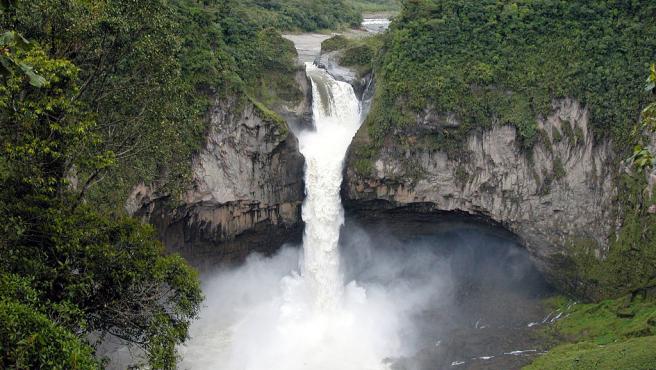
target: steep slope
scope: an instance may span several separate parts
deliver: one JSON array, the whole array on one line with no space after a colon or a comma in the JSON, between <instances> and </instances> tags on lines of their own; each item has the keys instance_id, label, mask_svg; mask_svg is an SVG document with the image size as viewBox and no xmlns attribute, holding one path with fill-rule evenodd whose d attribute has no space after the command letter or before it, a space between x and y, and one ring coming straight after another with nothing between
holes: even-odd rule
<instances>
[{"instance_id":1,"label":"steep slope","mask_svg":"<svg viewBox=\"0 0 656 370\"><path fill-rule=\"evenodd\" d=\"M310 91L303 67L297 64L297 55L293 43L282 38L277 31L257 22L258 7L233 3L204 7L202 14L209 18L216 17L220 20L218 31L225 43L220 49L229 55L227 59L232 74L225 79L214 94L205 118L206 128L201 148L192 156L190 168L190 181L177 193L164 190L156 183L141 183L133 189L126 206L129 213L139 215L156 225L162 240L170 250L180 252L196 266L209 266L243 257L254 250L266 252L299 235L301 226L300 205L304 197L302 174L304 162L291 129L307 124L311 116ZM309 8L306 15L313 12Z\"/></svg>"},{"instance_id":2,"label":"steep slope","mask_svg":"<svg viewBox=\"0 0 656 370\"><path fill-rule=\"evenodd\" d=\"M385 146L372 158L372 169L365 169L355 153L368 143L366 130L359 132L349 158L344 193L351 209L392 208L413 205L423 212L456 211L481 216L501 224L519 236L526 247L536 258L543 270L557 280L558 262L552 258L564 252L571 238L590 238L602 245L608 245L607 239L615 221L612 212L615 197L614 178L618 172L611 143L607 141L595 142L589 126L589 112L573 100L561 100L554 103L554 112L546 118L538 121L540 129L547 133L542 141L529 150L522 149L515 126L497 126L483 132L469 134L462 145L463 156L451 157L444 151L411 147ZM445 122L430 116L424 118L419 128L425 132L439 129ZM580 132L579 136L568 136L567 132Z\"/></svg>"},{"instance_id":3,"label":"steep slope","mask_svg":"<svg viewBox=\"0 0 656 370\"><path fill-rule=\"evenodd\" d=\"M300 208L304 196L303 175L304 160L298 150L298 141L288 128L287 123L276 114L256 103L233 98L216 101L210 113L210 127L204 148L193 160L193 183L183 195L181 204L172 208L147 187L141 186L135 188L130 201L136 206L133 210L146 217L160 230L160 237L168 248L179 252L198 267L211 267L217 263L242 258L254 250L266 252L278 247L282 242L299 235L301 223Z\"/></svg>"}]
</instances>

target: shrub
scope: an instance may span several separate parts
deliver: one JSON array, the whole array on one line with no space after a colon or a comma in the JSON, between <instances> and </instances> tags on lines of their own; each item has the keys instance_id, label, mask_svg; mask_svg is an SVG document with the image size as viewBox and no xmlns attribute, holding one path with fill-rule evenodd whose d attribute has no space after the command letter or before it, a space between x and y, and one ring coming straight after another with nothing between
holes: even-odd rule
<instances>
[{"instance_id":1,"label":"shrub","mask_svg":"<svg viewBox=\"0 0 656 370\"><path fill-rule=\"evenodd\" d=\"M372 49L367 45L361 45L359 46L355 46L344 50L340 58L340 63L345 66L359 66L371 64L374 53Z\"/></svg>"},{"instance_id":2,"label":"shrub","mask_svg":"<svg viewBox=\"0 0 656 370\"><path fill-rule=\"evenodd\" d=\"M324 53L330 52L342 49L348 46L350 43L348 39L342 35L336 35L332 37L323 41L321 45L321 52Z\"/></svg>"},{"instance_id":3,"label":"shrub","mask_svg":"<svg viewBox=\"0 0 656 370\"><path fill-rule=\"evenodd\" d=\"M82 341L70 332L54 323L44 315L36 311L31 307L12 301L0 301L0 368L32 369L75 370L102 369L101 364L95 359L92 347Z\"/></svg>"}]
</instances>

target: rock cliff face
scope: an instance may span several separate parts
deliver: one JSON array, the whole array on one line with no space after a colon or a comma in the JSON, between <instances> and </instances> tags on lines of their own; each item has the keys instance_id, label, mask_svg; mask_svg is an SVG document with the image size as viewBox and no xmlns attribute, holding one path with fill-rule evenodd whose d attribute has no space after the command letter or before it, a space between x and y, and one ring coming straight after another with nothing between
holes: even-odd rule
<instances>
[{"instance_id":1,"label":"rock cliff face","mask_svg":"<svg viewBox=\"0 0 656 370\"><path fill-rule=\"evenodd\" d=\"M406 149L393 145L386 145L373 160L372 170L367 173L359 172L354 152L368 141L365 126L358 132L348 158L343 193L347 208L353 211L413 208L415 212L450 212L473 215L500 224L517 235L531 253L541 269L549 275L554 275L557 270L553 257L565 252L570 241L583 238L596 240L604 249L608 244L607 238L616 222L613 217L613 203L615 196L614 177L618 172L610 142L595 142L589 127L588 111L573 100L554 101L552 114L539 122L542 139L530 152L521 149L515 128L510 126L497 126L488 131L472 134L465 140L463 155L452 159L444 152L422 149ZM446 125L458 125L457 118L428 111L417 117L417 126L410 131L401 133L411 141L414 136L440 129Z\"/></svg>"},{"instance_id":2,"label":"rock cliff face","mask_svg":"<svg viewBox=\"0 0 656 370\"><path fill-rule=\"evenodd\" d=\"M302 225L300 209L304 195L303 172L304 160L298 149L298 141L287 125L251 102L233 98L217 101L209 113L210 124L204 148L193 161L193 184L183 195L181 205L173 208L167 206L166 200L153 195L148 187L140 186L135 188L128 205L132 212L148 218L158 229L161 239L168 249L179 252L199 268L211 267L219 262L227 262L240 259L252 251L269 252L286 241L299 236ZM308 110L311 105L305 100L296 107L283 107L278 111L293 125L301 125L312 115ZM300 85L304 80L304 75L298 76Z\"/></svg>"}]
</instances>

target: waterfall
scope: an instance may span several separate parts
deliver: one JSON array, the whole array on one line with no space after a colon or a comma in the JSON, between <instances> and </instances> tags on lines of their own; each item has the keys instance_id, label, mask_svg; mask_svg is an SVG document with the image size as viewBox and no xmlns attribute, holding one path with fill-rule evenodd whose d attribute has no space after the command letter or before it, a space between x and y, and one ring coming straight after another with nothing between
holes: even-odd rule
<instances>
[{"instance_id":1,"label":"waterfall","mask_svg":"<svg viewBox=\"0 0 656 370\"><path fill-rule=\"evenodd\" d=\"M386 291L379 286L363 287L353 281L347 282L340 266L339 237L345 216L340 197L344 160L349 145L361 123L361 107L350 84L337 81L324 70L307 63L306 72L312 84L314 127L298 133L300 150L306 161L305 175L306 197L302 211L305 228L302 250L285 247L273 257L253 255L239 268L221 272L205 284L204 290L208 293L208 308L203 311L201 320L192 327L192 341L182 350L184 358L180 368L198 370L212 369L233 370L387 370L390 365L384 361L388 356L398 355L402 344L398 332L400 315Z\"/></svg>"},{"instance_id":2,"label":"waterfall","mask_svg":"<svg viewBox=\"0 0 656 370\"><path fill-rule=\"evenodd\" d=\"M344 82L337 81L324 70L307 63L305 68L312 83L314 130L304 132L299 135L300 150L306 161L305 179L306 189L306 199L303 205L302 216L306 225L303 242L304 259L301 271L315 299L315 306L319 308L335 308L339 303L344 283L339 266L339 255L338 244L340 228L345 220L340 194L344 158L349 145L360 124L360 104L354 93L352 86Z\"/></svg>"},{"instance_id":3,"label":"waterfall","mask_svg":"<svg viewBox=\"0 0 656 370\"><path fill-rule=\"evenodd\" d=\"M526 325L517 325L518 329L507 329L510 317L519 315L515 304L524 304L515 291L521 283L533 288L533 276L524 270L529 262L517 262L517 251L509 249L505 241L491 238L458 224L445 224L440 235L428 238L417 228L431 228L431 218L400 225L409 240L398 240L384 225L372 225L368 232L356 220L346 227L340 246L340 231L345 219L340 194L345 155L352 139L361 124L362 108L349 84L337 81L324 70L307 63L306 70L313 92L313 126L297 134L300 149L306 160L305 176L306 196L302 211L305 228L302 249L295 245L284 246L271 257L253 253L241 266L223 268L204 279L205 304L199 321L192 323L190 342L180 349L183 358L179 368L186 370L389 370L399 368L428 369L491 365L503 356L514 356L526 348ZM498 314L500 331L518 333L507 342L499 343L494 321ZM485 293L461 296L460 288L465 283ZM490 307L482 297L494 296L499 286L507 286ZM537 320L528 314L528 327ZM482 258L479 251L487 251L487 257Z\"/></svg>"}]
</instances>

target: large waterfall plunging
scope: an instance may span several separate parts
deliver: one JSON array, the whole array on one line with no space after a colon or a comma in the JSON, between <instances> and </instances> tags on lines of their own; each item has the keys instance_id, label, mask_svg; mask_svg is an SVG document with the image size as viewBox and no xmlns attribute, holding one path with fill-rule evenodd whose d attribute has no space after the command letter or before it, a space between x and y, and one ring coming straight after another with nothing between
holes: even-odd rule
<instances>
[{"instance_id":1,"label":"large waterfall plunging","mask_svg":"<svg viewBox=\"0 0 656 370\"><path fill-rule=\"evenodd\" d=\"M303 242L303 255L299 256L294 249L285 249L271 259L252 255L244 266L217 277L207 298L209 307L220 307L218 312L205 311L201 323L192 328L193 340L182 352L184 359L181 367L197 369L265 370L376 370L389 368L384 363L385 357L397 354L399 346L397 313L384 289L376 286L366 289L353 282L346 284L340 266L339 239L344 217L340 194L344 158L349 145L361 122L359 102L349 84L337 81L325 71L308 63L305 70L312 83L314 127L298 134L300 149L306 160L306 195L302 215L306 225Z\"/></svg>"},{"instance_id":2,"label":"large waterfall plunging","mask_svg":"<svg viewBox=\"0 0 656 370\"><path fill-rule=\"evenodd\" d=\"M340 191L345 153L360 123L360 107L350 85L334 80L327 72L310 64L305 68L312 83L314 127L298 133L300 148L306 160L306 199L303 205L303 215L306 225L302 249L291 246L284 247L274 256L251 255L242 266L221 269L202 279L206 300L200 319L192 325L190 343L179 350L182 356L181 369L211 370L430 370L472 365L476 368L513 368L517 357L514 351L524 350L526 331L537 318L531 314L521 319L522 306L527 302L521 295L532 291L530 263L525 251L520 253L512 242L500 241L470 228L446 226L430 231L440 223L426 219L426 215L417 215L417 223L404 224L409 216L392 215L388 224L366 224L367 229L361 229L353 222L344 222ZM512 330L512 337L521 347L512 347L497 335ZM398 240L393 229L401 225L407 237ZM492 361L499 361L495 367L485 367ZM518 327L510 329L519 320Z\"/></svg>"},{"instance_id":3,"label":"large waterfall plunging","mask_svg":"<svg viewBox=\"0 0 656 370\"><path fill-rule=\"evenodd\" d=\"M360 124L360 106L351 86L344 82L337 81L324 71L307 62L306 71L312 82L313 96L313 113L315 130L303 132L299 135L300 149L306 160L306 199L303 205L303 219L306 224L303 243L304 261L302 273L315 297L315 306L320 309L335 308L341 298L343 286L343 280L339 266L339 252L338 248L339 232L344 220L340 196L340 188L342 177L343 160L349 145Z\"/></svg>"}]
</instances>

